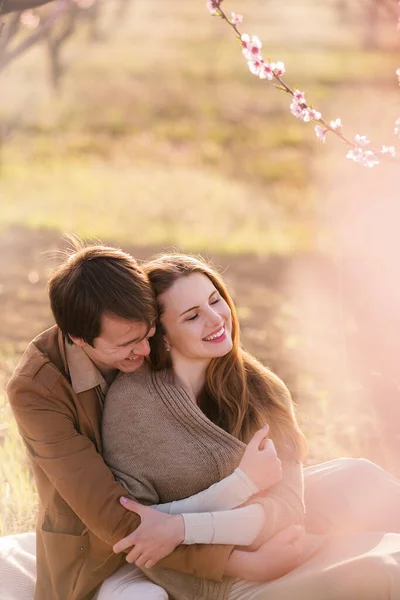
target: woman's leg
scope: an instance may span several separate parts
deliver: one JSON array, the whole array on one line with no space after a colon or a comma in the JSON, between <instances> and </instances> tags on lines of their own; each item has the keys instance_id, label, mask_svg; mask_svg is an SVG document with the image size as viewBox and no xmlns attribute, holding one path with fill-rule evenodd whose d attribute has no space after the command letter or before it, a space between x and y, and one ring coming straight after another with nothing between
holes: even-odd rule
<instances>
[{"instance_id":1,"label":"woman's leg","mask_svg":"<svg viewBox=\"0 0 400 600\"><path fill-rule=\"evenodd\" d=\"M227 600L362 600L398 600L400 596L400 536L395 534L358 533L331 537L329 543L308 561L287 575L269 583L235 581Z\"/></svg>"},{"instance_id":2,"label":"woman's leg","mask_svg":"<svg viewBox=\"0 0 400 600\"><path fill-rule=\"evenodd\" d=\"M168 600L168 594L164 589L150 581L135 565L127 564L122 567L111 576L104 581L93 600Z\"/></svg>"},{"instance_id":3,"label":"woman's leg","mask_svg":"<svg viewBox=\"0 0 400 600\"><path fill-rule=\"evenodd\" d=\"M367 531L400 532L400 481L377 465L365 459L341 458L304 469L305 498L306 512L306 529L315 533Z\"/></svg>"}]
</instances>

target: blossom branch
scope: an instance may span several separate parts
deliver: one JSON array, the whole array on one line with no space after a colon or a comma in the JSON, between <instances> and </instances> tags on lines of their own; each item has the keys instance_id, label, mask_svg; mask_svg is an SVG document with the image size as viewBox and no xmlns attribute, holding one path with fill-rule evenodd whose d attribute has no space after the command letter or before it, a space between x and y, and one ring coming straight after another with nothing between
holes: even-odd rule
<instances>
[{"instance_id":1,"label":"blossom branch","mask_svg":"<svg viewBox=\"0 0 400 600\"><path fill-rule=\"evenodd\" d=\"M315 132L320 142L325 142L327 133L331 132L349 147L346 157L366 167L372 167L379 164L378 153L391 158L398 158L396 150L393 146L382 146L380 152L370 146L369 140L364 136L356 134L353 141L343 134L341 119L337 119L328 123L322 116L322 114L306 102L305 93L297 89L292 89L282 78L285 73L285 64L280 61L275 63L263 59L261 53L262 44L258 37L241 33L238 27L243 21L243 17L235 13L231 13L230 19L221 7L222 0L207 0L207 7L210 13L226 21L233 30L242 47L242 51L248 63L249 71L261 79L266 79L274 82L274 86L279 90L288 94L293 98L289 109L295 117L305 122L315 121ZM395 123L394 134L400 138L400 118ZM400 82L400 68L397 73Z\"/></svg>"}]
</instances>

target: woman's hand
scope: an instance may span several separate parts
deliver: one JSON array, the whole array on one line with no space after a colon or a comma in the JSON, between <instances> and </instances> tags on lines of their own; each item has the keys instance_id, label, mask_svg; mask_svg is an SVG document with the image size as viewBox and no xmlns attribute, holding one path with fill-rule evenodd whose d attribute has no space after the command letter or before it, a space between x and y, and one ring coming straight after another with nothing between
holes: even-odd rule
<instances>
[{"instance_id":1,"label":"woman's hand","mask_svg":"<svg viewBox=\"0 0 400 600\"><path fill-rule=\"evenodd\" d=\"M225 574L233 577L237 577L251 581L269 581L283 576L298 566L309 554L306 550L306 535L304 530L301 526L291 525L278 533L265 543L261 545L259 549L253 552L244 551L235 549L229 558L227 570Z\"/></svg>"},{"instance_id":2,"label":"woman's hand","mask_svg":"<svg viewBox=\"0 0 400 600\"><path fill-rule=\"evenodd\" d=\"M269 429L268 424L256 432L248 444L239 466L254 483L260 491L268 488L280 482L282 478L282 471L281 462L277 455L275 447L272 440L267 438Z\"/></svg>"},{"instance_id":3,"label":"woman's hand","mask_svg":"<svg viewBox=\"0 0 400 600\"><path fill-rule=\"evenodd\" d=\"M161 512L132 500L131 499L121 498L121 502L124 507L130 511L138 514L141 518L141 524L130 534L118 542L113 547L113 552L118 553L131 548L126 557L127 562L134 563L139 567L151 568L160 560L171 553L184 539L184 521L182 515L169 515Z\"/></svg>"}]
</instances>

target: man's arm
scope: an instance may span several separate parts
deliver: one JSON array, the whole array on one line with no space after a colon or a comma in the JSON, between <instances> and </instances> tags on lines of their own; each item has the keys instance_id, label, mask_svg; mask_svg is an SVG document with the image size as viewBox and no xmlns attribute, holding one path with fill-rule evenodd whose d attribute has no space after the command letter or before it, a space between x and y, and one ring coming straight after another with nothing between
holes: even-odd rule
<instances>
[{"instance_id":1,"label":"man's arm","mask_svg":"<svg viewBox=\"0 0 400 600\"><path fill-rule=\"evenodd\" d=\"M88 528L98 537L111 546L137 528L141 519L135 514L125 510L119 501L120 496L126 495L124 488L118 483L89 438L78 432L75 426L73 414L65 402L37 381L21 375L12 379L8 387L9 400L22 437L31 460L44 472L59 494ZM200 577L218 580L222 578L232 547L228 546L180 546L160 563L160 565L186 573L194 574Z\"/></svg>"},{"instance_id":2,"label":"man's arm","mask_svg":"<svg viewBox=\"0 0 400 600\"><path fill-rule=\"evenodd\" d=\"M280 531L290 526L297 525L303 526L305 517L305 510L303 498L303 480L302 463L293 458L282 461L282 481L268 489L258 493L251 498L246 504L253 503L259 503L263 506L265 513L265 526L256 543L261 544L274 536Z\"/></svg>"}]
</instances>

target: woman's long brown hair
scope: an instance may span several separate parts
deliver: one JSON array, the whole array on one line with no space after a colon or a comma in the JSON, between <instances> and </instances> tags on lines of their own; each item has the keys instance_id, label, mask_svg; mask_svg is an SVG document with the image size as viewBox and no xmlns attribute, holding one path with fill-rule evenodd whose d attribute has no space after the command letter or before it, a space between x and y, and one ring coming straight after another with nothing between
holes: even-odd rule
<instances>
[{"instance_id":1,"label":"woman's long brown hair","mask_svg":"<svg viewBox=\"0 0 400 600\"><path fill-rule=\"evenodd\" d=\"M156 335L151 339L151 361L155 369L159 370L172 367L170 355L166 350L163 339L162 315L164 310L162 296L179 278L188 276L193 273L202 273L208 277L229 306L232 316L232 350L225 356L212 359L206 371L206 381L198 402L204 413L216 424L246 444L257 429L268 423L270 428L270 436L274 441L280 455L293 454L299 459L304 455L305 441L296 421L291 396L286 386L271 370L264 366L254 357L242 348L240 341L240 327L234 304L219 273L211 266L198 257L176 254L163 254L142 265L154 290L158 309L158 319Z\"/></svg>"}]
</instances>

